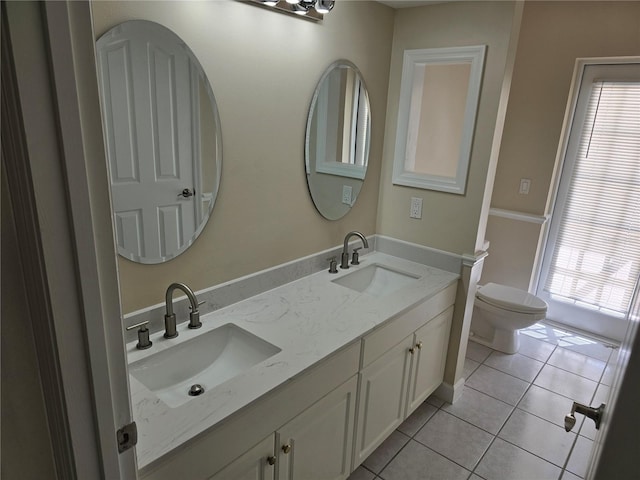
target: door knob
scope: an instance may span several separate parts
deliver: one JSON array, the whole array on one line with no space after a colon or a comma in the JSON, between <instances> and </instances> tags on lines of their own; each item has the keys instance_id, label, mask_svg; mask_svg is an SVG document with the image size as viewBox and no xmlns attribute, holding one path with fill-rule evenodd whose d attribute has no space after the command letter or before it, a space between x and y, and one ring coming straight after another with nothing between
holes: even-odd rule
<instances>
[{"instance_id":1,"label":"door knob","mask_svg":"<svg viewBox=\"0 0 640 480\"><path fill-rule=\"evenodd\" d=\"M187 188L184 188L180 194L178 194L179 198L181 196L185 198L188 198L194 195L195 194L195 190L191 190Z\"/></svg>"},{"instance_id":2,"label":"door knob","mask_svg":"<svg viewBox=\"0 0 640 480\"><path fill-rule=\"evenodd\" d=\"M288 454L291 450L291 446L292 445L286 444L282 446L282 451L286 454Z\"/></svg>"},{"instance_id":3,"label":"door knob","mask_svg":"<svg viewBox=\"0 0 640 480\"><path fill-rule=\"evenodd\" d=\"M273 456L268 456L266 460L268 465L269 465L273 466L276 462L276 458Z\"/></svg>"},{"instance_id":4,"label":"door knob","mask_svg":"<svg viewBox=\"0 0 640 480\"><path fill-rule=\"evenodd\" d=\"M570 413L565 416L564 424L565 429L568 433L574 427L576 422L575 413L580 413L595 421L596 430L600 428L602 416L605 406L604 402L597 408L587 406L573 401L573 405Z\"/></svg>"}]
</instances>

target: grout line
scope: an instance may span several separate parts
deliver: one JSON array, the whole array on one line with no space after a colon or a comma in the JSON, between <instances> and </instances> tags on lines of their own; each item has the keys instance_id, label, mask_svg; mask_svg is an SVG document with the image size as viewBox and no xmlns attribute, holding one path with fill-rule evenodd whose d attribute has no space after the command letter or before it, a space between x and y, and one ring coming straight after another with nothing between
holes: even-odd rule
<instances>
[{"instance_id":1,"label":"grout line","mask_svg":"<svg viewBox=\"0 0 640 480\"><path fill-rule=\"evenodd\" d=\"M520 353L525 357L540 362L542 366L531 381L525 380L510 373L500 370L484 363L495 350L491 349L490 353L480 362L472 358L466 357L479 364L469 373L468 377L472 376L481 365L522 381L529 384L515 406L467 385L463 388L468 388L512 407L511 411L498 430L497 434L488 431L463 418L458 417L455 413L442 409L447 403L437 406L430 403L428 404L435 409L434 413L410 436L396 428L396 431L409 439L391 458L381 469L378 474L361 464L364 469L374 475L374 480L385 480L381 475L384 470L407 446L412 440L440 456L468 471L469 469L426 445L415 439L416 435L431 421L440 410L449 415L491 435L492 440L472 469L468 479L475 474L482 478L476 470L498 438L502 441L560 469L559 479L568 471L573 474L566 468L574 451L586 420L581 423L578 432L573 433L574 437L572 445L561 467L557 464L499 436L502 431L517 409L542 420L554 426L559 425L539 416L518 407L533 385L537 387L572 401L571 398L549 389L535 384L546 364L598 384L591 397L592 403L600 385L609 386L602 383L606 370L606 366L611 362L612 353L607 361L598 381L583 376L548 363L550 358L558 348L565 348L555 343L532 337L532 339L553 345L553 349L545 361ZM590 359L594 359L603 362L599 359L570 349L565 349L584 356ZM587 440L592 440L585 436Z\"/></svg>"},{"instance_id":2,"label":"grout line","mask_svg":"<svg viewBox=\"0 0 640 480\"><path fill-rule=\"evenodd\" d=\"M401 448L399 448L397 452L383 465L378 473L372 472L377 476L379 476L383 471L400 453L407 445L412 439L412 437L400 431L396 428L391 434L392 436L393 432L397 432L404 436L408 438L408 439ZM374 450L375 451L371 453L373 454L376 451ZM364 460L362 464L363 466L364 464ZM367 470L371 471L371 470L367 468Z\"/></svg>"},{"instance_id":3,"label":"grout line","mask_svg":"<svg viewBox=\"0 0 640 480\"><path fill-rule=\"evenodd\" d=\"M508 403L501 399L472 387L465 384L465 388L469 388L477 392L489 397L502 403L510 407L515 408L516 408L516 405L511 405L513 404ZM521 400L519 398L518 402Z\"/></svg>"},{"instance_id":4,"label":"grout line","mask_svg":"<svg viewBox=\"0 0 640 480\"><path fill-rule=\"evenodd\" d=\"M488 448L485 451L478 462L474 467L474 474L479 464L480 464L491 447L495 443L496 437L503 441L544 461L561 469L559 477L560 479L564 471L562 467L534 453L499 436L502 431L513 415L517 410L529 413L524 410L518 408L518 407L542 371L547 362L559 346L555 344L553 349L545 362L527 356L523 354L522 355L538 361L544 364L539 370L534 377L530 382L510 374L494 368L494 370L495 370L526 382L528 385L523 394L518 401L498 431L498 433L494 435L494 437ZM538 418L547 422L552 425L557 426L557 425L549 421L535 415ZM487 365L483 362L482 364L489 368L493 368L489 365ZM568 460L570 453L569 453L565 462L565 464ZM576 434L574 440L574 446L575 444L575 438L577 438ZM505 403L503 400L497 399ZM496 398L489 395L492 398ZM491 357L489 355L487 358Z\"/></svg>"},{"instance_id":5,"label":"grout line","mask_svg":"<svg viewBox=\"0 0 640 480\"><path fill-rule=\"evenodd\" d=\"M521 381L530 384L534 382L529 380L523 379L511 373L507 372L504 371L490 365L484 364L480 365L490 369L491 369L500 373L504 374ZM535 380L544 366L544 364L536 374L534 378L534 380Z\"/></svg>"},{"instance_id":6,"label":"grout line","mask_svg":"<svg viewBox=\"0 0 640 480\"><path fill-rule=\"evenodd\" d=\"M418 433L436 416L439 411L452 416L459 420L461 420L470 425L476 428L480 428L463 419L460 419L440 407L433 407L437 409L422 426L411 436L409 441L414 441L420 445L451 462L459 466L470 473L468 479L473 473L473 469L469 469L468 467L462 465L454 460L426 445L415 438ZM407 442L400 450L398 453L407 446L409 442ZM428 404L432 406L434 405ZM384 466L386 467L388 464Z\"/></svg>"}]
</instances>

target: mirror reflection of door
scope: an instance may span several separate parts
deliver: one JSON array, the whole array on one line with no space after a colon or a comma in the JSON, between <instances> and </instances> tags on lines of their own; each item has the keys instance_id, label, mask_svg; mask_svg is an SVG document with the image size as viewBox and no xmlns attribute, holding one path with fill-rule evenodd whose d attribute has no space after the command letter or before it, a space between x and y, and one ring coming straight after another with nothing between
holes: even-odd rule
<instances>
[{"instance_id":1,"label":"mirror reflection of door","mask_svg":"<svg viewBox=\"0 0 640 480\"><path fill-rule=\"evenodd\" d=\"M362 75L353 63L346 60L340 60L330 65L321 76L313 96L309 112L305 141L305 168L308 188L315 207L322 216L329 220L337 220L346 215L355 204L365 179L368 162L371 132L371 115L368 94Z\"/></svg>"},{"instance_id":2,"label":"mirror reflection of door","mask_svg":"<svg viewBox=\"0 0 640 480\"><path fill-rule=\"evenodd\" d=\"M193 159L199 158L200 140L199 118L200 88L199 72L182 45L150 28L140 28L139 22L127 22L112 30L99 40L99 66L113 206L119 253L132 259L149 257L168 258L191 240L200 222L202 207L197 195L201 188L198 168L194 168Z\"/></svg>"},{"instance_id":3,"label":"mirror reflection of door","mask_svg":"<svg viewBox=\"0 0 640 480\"><path fill-rule=\"evenodd\" d=\"M315 138L315 172L364 179L368 158L368 142L369 116L367 95L357 71L346 65L333 68L318 88L312 128L310 133Z\"/></svg>"}]
</instances>

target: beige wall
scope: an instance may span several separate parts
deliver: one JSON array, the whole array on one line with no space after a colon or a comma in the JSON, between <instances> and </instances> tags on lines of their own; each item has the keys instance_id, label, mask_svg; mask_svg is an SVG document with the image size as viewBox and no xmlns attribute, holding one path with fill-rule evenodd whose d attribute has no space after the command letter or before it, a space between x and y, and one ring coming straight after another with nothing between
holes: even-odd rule
<instances>
[{"instance_id":1,"label":"beige wall","mask_svg":"<svg viewBox=\"0 0 640 480\"><path fill-rule=\"evenodd\" d=\"M460 64L428 65L424 68L424 80L421 87L422 95L414 170L416 172L455 178L458 171L458 163L462 138L465 110L471 70L471 62Z\"/></svg>"},{"instance_id":2,"label":"beige wall","mask_svg":"<svg viewBox=\"0 0 640 480\"><path fill-rule=\"evenodd\" d=\"M522 22L509 103L493 192L492 207L540 215L550 212L547 201L554 171L558 146L576 58L640 55L640 2L535 2L526 2ZM491 219L486 235L491 244L482 277L483 284L490 281L528 288L533 271L540 229L538 225L503 219ZM531 178L531 189L529 195L518 195L520 178Z\"/></svg>"},{"instance_id":3,"label":"beige wall","mask_svg":"<svg viewBox=\"0 0 640 480\"><path fill-rule=\"evenodd\" d=\"M378 233L458 254L474 252L478 230L481 226L480 218L502 86L506 68L515 7L513 2L457 2L399 10L396 16L389 84L383 165L378 210ZM403 53L405 49L482 45L488 45L465 196L392 185L392 175ZM423 198L423 219L409 219L409 205L411 196Z\"/></svg>"},{"instance_id":4,"label":"beige wall","mask_svg":"<svg viewBox=\"0 0 640 480\"><path fill-rule=\"evenodd\" d=\"M371 235L375 229L394 13L392 9L376 2L340 1L321 24L277 13L240 2L229 0L205 2L93 2L95 32L99 36L122 20L145 19L160 23L172 30L189 45L208 75L219 107L223 139L223 161L221 186L216 205L208 225L192 247L176 259L160 265L141 265L119 258L123 312L130 312L163 301L166 287L173 281L187 282L195 291L340 244L348 231L356 229ZM329 222L316 212L306 186L303 152L307 112L318 80L330 63L342 58L352 61L361 71L370 93L372 120L372 140L367 178L353 210L339 221Z\"/></svg>"},{"instance_id":5,"label":"beige wall","mask_svg":"<svg viewBox=\"0 0 640 480\"><path fill-rule=\"evenodd\" d=\"M525 290L529 289L531 267L534 262L541 226L538 224L522 222L515 222L509 219L490 215L487 227L487 235L490 239L489 255L485 260L482 273L482 284L492 281L504 284L503 278L508 278L508 285Z\"/></svg>"}]
</instances>

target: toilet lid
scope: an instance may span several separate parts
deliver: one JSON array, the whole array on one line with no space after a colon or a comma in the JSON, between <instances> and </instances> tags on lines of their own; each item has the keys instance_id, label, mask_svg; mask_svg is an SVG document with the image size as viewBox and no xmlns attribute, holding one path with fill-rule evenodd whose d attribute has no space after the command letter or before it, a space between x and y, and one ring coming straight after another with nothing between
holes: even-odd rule
<instances>
[{"instance_id":1,"label":"toilet lid","mask_svg":"<svg viewBox=\"0 0 640 480\"><path fill-rule=\"evenodd\" d=\"M545 301L525 291L511 287L493 283L489 283L477 289L476 296L485 302L498 307L507 309L511 311L523 313L544 313L547 309L547 305Z\"/></svg>"}]
</instances>

